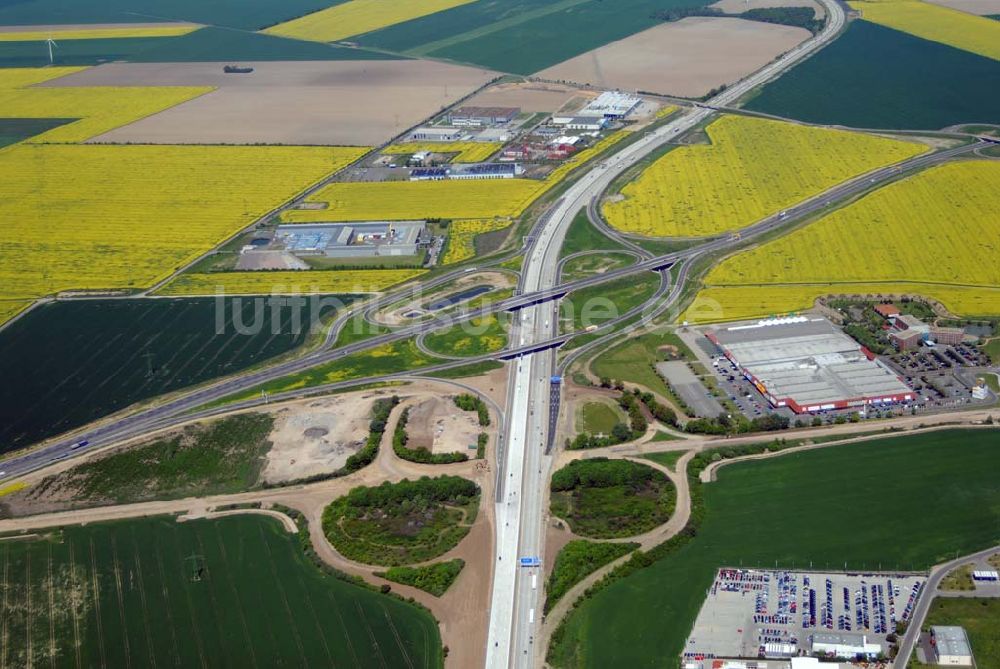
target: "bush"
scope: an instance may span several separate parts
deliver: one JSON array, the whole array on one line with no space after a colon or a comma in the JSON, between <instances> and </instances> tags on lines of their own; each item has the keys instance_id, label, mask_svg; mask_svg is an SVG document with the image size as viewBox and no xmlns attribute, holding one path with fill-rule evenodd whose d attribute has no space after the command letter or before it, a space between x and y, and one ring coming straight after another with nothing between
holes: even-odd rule
<instances>
[{"instance_id":1,"label":"bush","mask_svg":"<svg viewBox=\"0 0 1000 669\"><path fill-rule=\"evenodd\" d=\"M416 587L438 597L444 594L460 573L464 567L465 563L461 558L419 567L393 567L384 572L376 572L376 576L399 583Z\"/></svg>"},{"instance_id":2,"label":"bush","mask_svg":"<svg viewBox=\"0 0 1000 669\"><path fill-rule=\"evenodd\" d=\"M669 520L675 505L675 491L669 479L661 472L649 466L626 460L610 460L605 457L573 461L553 474L550 484L552 514L568 521L576 534L596 538L612 538L630 536L645 532Z\"/></svg>"},{"instance_id":3,"label":"bush","mask_svg":"<svg viewBox=\"0 0 1000 669\"><path fill-rule=\"evenodd\" d=\"M414 481L406 479L396 483L385 482L375 487L357 487L327 506L323 514L323 530L330 542L345 557L370 564L396 566L433 559L454 547L468 532L475 519L478 508L480 489L474 482L455 476L443 476L432 478L426 476Z\"/></svg>"},{"instance_id":4,"label":"bush","mask_svg":"<svg viewBox=\"0 0 1000 669\"><path fill-rule=\"evenodd\" d=\"M477 411L479 423L481 427L488 427L491 423L488 408L483 400L477 396L466 393L458 395L454 399L454 403L461 409L467 411Z\"/></svg>"}]
</instances>

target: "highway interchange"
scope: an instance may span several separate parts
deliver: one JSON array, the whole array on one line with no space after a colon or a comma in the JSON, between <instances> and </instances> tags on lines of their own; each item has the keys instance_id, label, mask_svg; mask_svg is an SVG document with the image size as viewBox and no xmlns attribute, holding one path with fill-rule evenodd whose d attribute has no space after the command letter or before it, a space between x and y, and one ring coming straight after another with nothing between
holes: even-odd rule
<instances>
[{"instance_id":1,"label":"highway interchange","mask_svg":"<svg viewBox=\"0 0 1000 669\"><path fill-rule=\"evenodd\" d=\"M497 459L496 546L486 666L492 669L539 666L544 649L533 643L541 617L541 568L518 567L519 557L544 557L546 491L552 459L545 451L550 425L550 380L587 351L622 332L612 332L572 352L557 365L557 347L568 338L559 333L558 298L570 292L646 271L662 271L661 285L648 303L616 318L608 326L626 322L641 312L642 318L628 327L635 329L675 304L682 294L693 259L739 245L775 229L812 216L833 205L916 170L977 150L981 143L925 154L900 164L871 172L741 230L739 237L721 236L684 250L655 257L625 238L616 237L641 257L634 265L572 282L560 282L560 253L568 228L580 210L589 210L593 219L600 197L613 180L652 152L705 122L714 114L830 42L841 32L845 21L844 8L835 0L821 0L829 17L823 30L754 74L728 88L704 104L688 108L618 152L591 165L549 209L529 235L516 296L472 311L437 318L336 348L337 338L359 313L355 308L341 313L329 329L323 345L308 354L185 392L134 412L122 415L0 462L0 478L15 477L84 452L187 421L261 404L264 399L256 397L209 409L204 406L279 378L384 344L423 336L427 332L491 313L511 311L510 345L504 352L451 361L420 370L424 374L498 358L510 359L507 407ZM364 306L369 314L381 306L450 282L469 270L465 269L440 275L431 281L383 296ZM337 383L309 389L312 394L358 385L414 377L414 371ZM269 401L304 395L303 391L274 394ZM914 641L907 634L907 657ZM518 251L489 263L495 265ZM87 446L73 448L85 439ZM674 281L667 269L674 267Z\"/></svg>"}]
</instances>

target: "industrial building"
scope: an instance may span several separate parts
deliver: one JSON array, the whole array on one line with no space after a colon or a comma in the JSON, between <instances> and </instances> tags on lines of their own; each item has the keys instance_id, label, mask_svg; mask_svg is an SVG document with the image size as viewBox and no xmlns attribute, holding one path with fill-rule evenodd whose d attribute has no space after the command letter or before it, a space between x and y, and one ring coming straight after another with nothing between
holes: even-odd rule
<instances>
[{"instance_id":1,"label":"industrial building","mask_svg":"<svg viewBox=\"0 0 1000 669\"><path fill-rule=\"evenodd\" d=\"M935 653L937 664L952 666L970 666L974 663L971 647L964 628L957 626L931 626L931 638Z\"/></svg>"},{"instance_id":2,"label":"industrial building","mask_svg":"<svg viewBox=\"0 0 1000 669\"><path fill-rule=\"evenodd\" d=\"M296 256L324 256L334 258L355 258L379 256L412 256L418 253L425 227L425 221L380 221L376 222L300 224L278 226L271 246L279 246Z\"/></svg>"},{"instance_id":3,"label":"industrial building","mask_svg":"<svg viewBox=\"0 0 1000 669\"><path fill-rule=\"evenodd\" d=\"M893 371L826 319L801 316L761 321L709 330L706 335L723 353L747 380L754 385L773 407L787 407L797 413L853 408L914 400L915 394Z\"/></svg>"},{"instance_id":4,"label":"industrial building","mask_svg":"<svg viewBox=\"0 0 1000 669\"><path fill-rule=\"evenodd\" d=\"M902 314L898 308L891 304L879 304L874 307L875 311L889 322L891 328L888 336L890 341L897 350L902 351L912 350L923 344L959 345L963 343L966 338L966 333L962 328L942 327L928 324L913 315Z\"/></svg>"},{"instance_id":5,"label":"industrial building","mask_svg":"<svg viewBox=\"0 0 1000 669\"><path fill-rule=\"evenodd\" d=\"M463 106L450 111L447 116L447 122L457 127L479 127L491 125L505 125L515 120L521 110L517 107L491 107Z\"/></svg>"},{"instance_id":6,"label":"industrial building","mask_svg":"<svg viewBox=\"0 0 1000 669\"><path fill-rule=\"evenodd\" d=\"M877 643L870 643L865 635L861 634L835 633L818 633L813 635L812 652L833 657L851 659L859 657L873 658L882 653L882 646Z\"/></svg>"},{"instance_id":7,"label":"industrial building","mask_svg":"<svg viewBox=\"0 0 1000 669\"><path fill-rule=\"evenodd\" d=\"M609 119L622 119L634 110L642 101L640 97L620 92L610 91L603 93L589 103L576 114L581 117L595 117Z\"/></svg>"},{"instance_id":8,"label":"industrial building","mask_svg":"<svg viewBox=\"0 0 1000 669\"><path fill-rule=\"evenodd\" d=\"M454 180L511 179L522 172L522 168L515 163L479 163L481 164L458 165L452 167L449 171L448 178Z\"/></svg>"},{"instance_id":9,"label":"industrial building","mask_svg":"<svg viewBox=\"0 0 1000 669\"><path fill-rule=\"evenodd\" d=\"M608 122L604 117L584 116L557 116L552 118L552 125L563 126L571 130L594 131L599 131L605 128Z\"/></svg>"},{"instance_id":10,"label":"industrial building","mask_svg":"<svg viewBox=\"0 0 1000 669\"><path fill-rule=\"evenodd\" d=\"M457 164L449 167L415 168L410 172L409 181L450 180L477 180L500 179L510 179L524 172L523 168L515 163L505 162L503 163L483 163L463 165Z\"/></svg>"},{"instance_id":11,"label":"industrial building","mask_svg":"<svg viewBox=\"0 0 1000 669\"><path fill-rule=\"evenodd\" d=\"M424 126L414 129L408 136L406 141L427 141L452 142L461 140L467 134L462 129L449 127L429 127Z\"/></svg>"}]
</instances>

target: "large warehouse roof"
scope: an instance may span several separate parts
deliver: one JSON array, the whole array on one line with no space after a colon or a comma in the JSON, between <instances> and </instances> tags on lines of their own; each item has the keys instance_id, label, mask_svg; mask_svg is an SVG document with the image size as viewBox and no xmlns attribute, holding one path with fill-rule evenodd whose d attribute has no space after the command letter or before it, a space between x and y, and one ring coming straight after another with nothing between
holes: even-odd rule
<instances>
[{"instance_id":1,"label":"large warehouse roof","mask_svg":"<svg viewBox=\"0 0 1000 669\"><path fill-rule=\"evenodd\" d=\"M777 404L793 404L804 410L813 410L856 401L889 398L913 393L888 367L870 358L857 343L825 319L798 317L723 328L710 332L709 337L724 349L727 355L764 386Z\"/></svg>"}]
</instances>

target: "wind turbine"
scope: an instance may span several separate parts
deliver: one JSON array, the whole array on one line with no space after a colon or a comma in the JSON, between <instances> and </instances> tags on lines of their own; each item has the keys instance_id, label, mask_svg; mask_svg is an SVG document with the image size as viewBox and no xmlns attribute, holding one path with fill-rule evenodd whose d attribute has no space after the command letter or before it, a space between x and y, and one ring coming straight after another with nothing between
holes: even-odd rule
<instances>
[{"instance_id":1,"label":"wind turbine","mask_svg":"<svg viewBox=\"0 0 1000 669\"><path fill-rule=\"evenodd\" d=\"M52 65L54 61L53 54L53 47L59 48L57 44L50 36L46 40L50 65Z\"/></svg>"}]
</instances>

